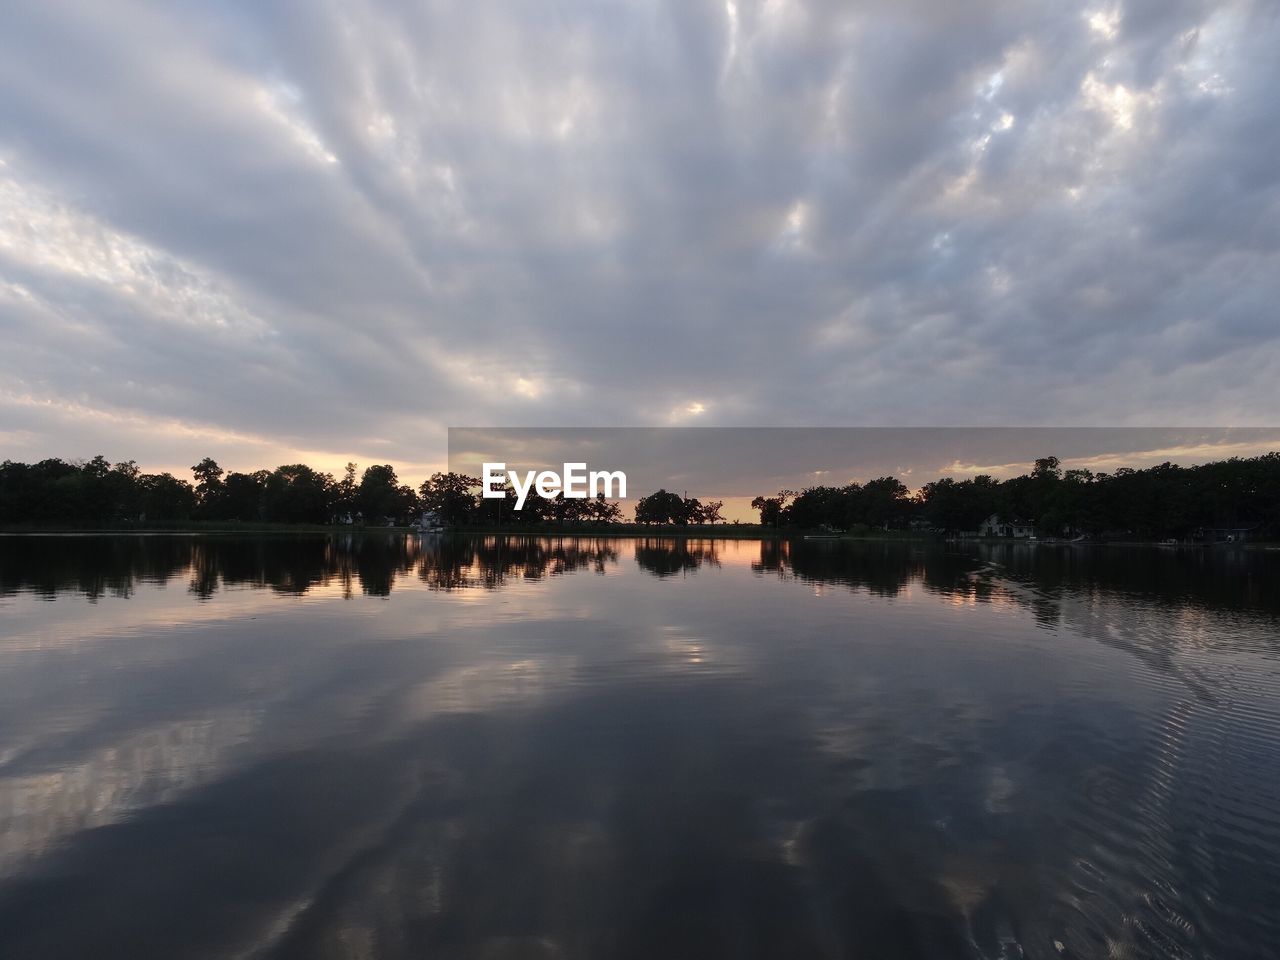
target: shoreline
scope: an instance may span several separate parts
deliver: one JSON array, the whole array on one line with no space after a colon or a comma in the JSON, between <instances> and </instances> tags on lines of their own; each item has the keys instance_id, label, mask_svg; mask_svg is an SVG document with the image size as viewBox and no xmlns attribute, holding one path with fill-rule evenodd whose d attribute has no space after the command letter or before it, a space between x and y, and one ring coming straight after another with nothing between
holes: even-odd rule
<instances>
[{"instance_id":1,"label":"shoreline","mask_svg":"<svg viewBox=\"0 0 1280 960\"><path fill-rule=\"evenodd\" d=\"M643 527L635 524L572 527L555 525L522 527L502 526L452 527L436 532L408 526L379 527L375 526L210 522L173 525L104 527L100 526L22 526L0 527L0 536L226 536L249 535L324 535L347 534L379 536L416 534L430 537L453 536L512 536L599 539L694 539L935 544L945 546L972 544L1048 547L1158 547L1166 549L1197 549L1230 548L1280 550L1280 543L1273 541L1237 542L1186 542L1171 544L1158 541L1132 540L1082 541L985 538L948 539L942 536L904 532L887 532L877 535L826 534L810 531L765 528L749 525Z\"/></svg>"}]
</instances>

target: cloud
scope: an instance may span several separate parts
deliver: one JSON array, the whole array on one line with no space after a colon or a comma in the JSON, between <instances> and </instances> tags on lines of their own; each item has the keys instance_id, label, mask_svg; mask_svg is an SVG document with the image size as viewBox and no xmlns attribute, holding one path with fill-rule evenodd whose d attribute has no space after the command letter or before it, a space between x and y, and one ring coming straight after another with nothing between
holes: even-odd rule
<instances>
[{"instance_id":1,"label":"cloud","mask_svg":"<svg viewBox=\"0 0 1280 960\"><path fill-rule=\"evenodd\" d=\"M975 3L696 2L515 4L112 5L110 10L45 0L10 4L0 34L0 320L5 456L89 455L96 452L190 462L210 450L235 467L261 466L306 451L327 462L386 460L414 470L443 463L446 425L597 424L1210 424L1280 423L1278 290L1280 234L1277 11L1267 2ZM104 435L30 412L32 403L91 411L117 425ZM153 436L155 422L186 424L191 436Z\"/></svg>"}]
</instances>

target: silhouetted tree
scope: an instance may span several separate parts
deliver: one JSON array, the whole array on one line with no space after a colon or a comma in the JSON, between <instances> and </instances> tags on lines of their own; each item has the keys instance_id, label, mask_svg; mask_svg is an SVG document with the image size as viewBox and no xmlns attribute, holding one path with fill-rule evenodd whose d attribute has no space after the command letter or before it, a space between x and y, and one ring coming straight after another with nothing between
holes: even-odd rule
<instances>
[{"instance_id":1,"label":"silhouetted tree","mask_svg":"<svg viewBox=\"0 0 1280 960\"><path fill-rule=\"evenodd\" d=\"M356 480L357 466L354 462L348 462L345 467L342 479L335 484L331 506L335 519L344 521L349 517L354 517L358 510L357 501L358 484Z\"/></svg>"},{"instance_id":2,"label":"silhouetted tree","mask_svg":"<svg viewBox=\"0 0 1280 960\"><path fill-rule=\"evenodd\" d=\"M289 523L324 523L328 519L329 494L332 478L326 474L322 474L303 464L281 465L266 478L264 496L264 511L267 520Z\"/></svg>"},{"instance_id":3,"label":"silhouetted tree","mask_svg":"<svg viewBox=\"0 0 1280 960\"><path fill-rule=\"evenodd\" d=\"M606 499L603 493L598 493L593 500L586 501L587 506L583 518L599 524L620 522L622 518L622 510L619 504Z\"/></svg>"},{"instance_id":4,"label":"silhouetted tree","mask_svg":"<svg viewBox=\"0 0 1280 960\"><path fill-rule=\"evenodd\" d=\"M751 502L750 507L759 511L760 523L765 526L778 527L782 520L784 500L783 496L771 497L756 496Z\"/></svg>"},{"instance_id":5,"label":"silhouetted tree","mask_svg":"<svg viewBox=\"0 0 1280 960\"><path fill-rule=\"evenodd\" d=\"M446 525L461 525L471 522L478 514L478 504L484 502L477 494L482 482L478 478L455 472L441 473L437 472L421 484L419 489L421 509L436 513ZM510 496L513 516L519 514L514 509L514 490ZM535 496L526 501L525 508L529 507L532 501L542 499Z\"/></svg>"},{"instance_id":6,"label":"silhouetted tree","mask_svg":"<svg viewBox=\"0 0 1280 960\"><path fill-rule=\"evenodd\" d=\"M714 525L719 522L725 522L722 514L723 500L715 500L702 504L696 522L702 524Z\"/></svg>"},{"instance_id":7,"label":"silhouetted tree","mask_svg":"<svg viewBox=\"0 0 1280 960\"><path fill-rule=\"evenodd\" d=\"M234 472L227 474L223 482L222 507L224 518L247 522L256 522L264 520L266 516L266 496L267 482L271 475L265 469L249 474Z\"/></svg>"},{"instance_id":8,"label":"silhouetted tree","mask_svg":"<svg viewBox=\"0 0 1280 960\"><path fill-rule=\"evenodd\" d=\"M637 501L635 509L636 522L646 524L658 523L663 524L671 523L685 525L693 519L696 501L687 501L678 494L661 489L656 492Z\"/></svg>"},{"instance_id":9,"label":"silhouetted tree","mask_svg":"<svg viewBox=\"0 0 1280 960\"><path fill-rule=\"evenodd\" d=\"M816 528L901 527L917 516L946 531L974 530L991 513L1033 521L1046 533L1079 532L1097 537L1154 539L1210 536L1214 527L1255 526L1255 537L1280 537L1280 452L1257 457L1227 460L1186 468L1168 462L1142 470L1120 468L1109 474L1063 469L1055 457L1040 458L1028 474L999 482L986 475L959 481L948 477L925 484L913 498L898 478L882 477L863 486L820 487L752 500L765 525ZM504 500L480 499L478 479L456 474L436 474L416 492L398 481L390 465L371 466L357 486L352 463L340 482L303 464L284 465L271 472L226 473L209 457L192 467L196 486L167 474L143 474L132 460L113 464L102 455L70 463L53 457L33 464L0 462L0 523L8 525L75 525L167 523L198 517L250 521L323 523L357 505L369 509L371 523L390 517L402 524L424 509L436 510L449 524L498 523L528 526L554 519L567 524L616 522L622 514L618 505L604 500L529 497L521 511L514 511L515 494L508 484ZM716 523L721 503L705 503L662 490L636 503L636 521L643 523Z\"/></svg>"},{"instance_id":10,"label":"silhouetted tree","mask_svg":"<svg viewBox=\"0 0 1280 960\"><path fill-rule=\"evenodd\" d=\"M369 466L364 472L356 494L356 506L362 514L366 524L380 524L390 520L394 522L401 519L404 505L396 473L393 467L387 464Z\"/></svg>"},{"instance_id":11,"label":"silhouetted tree","mask_svg":"<svg viewBox=\"0 0 1280 960\"><path fill-rule=\"evenodd\" d=\"M222 479L224 472L214 459L206 457L191 468L193 474L197 482L195 488L196 512L198 516L208 519L219 518L221 513L221 502L224 489Z\"/></svg>"},{"instance_id":12,"label":"silhouetted tree","mask_svg":"<svg viewBox=\"0 0 1280 960\"><path fill-rule=\"evenodd\" d=\"M190 519L196 505L194 493L189 484L166 472L159 474L142 474L138 479L142 492L142 506L145 519L151 522L162 521L180 521Z\"/></svg>"}]
</instances>

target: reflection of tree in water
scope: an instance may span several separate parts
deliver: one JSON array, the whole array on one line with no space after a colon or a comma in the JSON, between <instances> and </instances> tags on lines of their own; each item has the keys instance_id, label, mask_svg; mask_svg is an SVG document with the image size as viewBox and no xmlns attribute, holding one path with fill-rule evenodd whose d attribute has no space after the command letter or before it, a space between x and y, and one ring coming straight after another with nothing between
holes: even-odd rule
<instances>
[{"instance_id":1,"label":"reflection of tree in water","mask_svg":"<svg viewBox=\"0 0 1280 960\"><path fill-rule=\"evenodd\" d=\"M1195 661L1197 652L1228 650L1274 658L1276 590L1259 590L1260 583L1280 584L1280 563L1258 552L1108 548L981 546L977 554L985 562L974 575L998 600L1029 609L1038 626L1051 631L1064 627L1130 656L1159 673L1179 681L1200 704L1221 705L1226 694Z\"/></svg>"},{"instance_id":2,"label":"reflection of tree in water","mask_svg":"<svg viewBox=\"0 0 1280 960\"><path fill-rule=\"evenodd\" d=\"M206 600L223 587L244 586L269 589L273 592L300 596L319 586L340 585L344 596L352 596L357 585L368 595L388 595L396 576L410 570L418 549L413 538L342 534L322 537L214 538L190 540L189 562L183 567L189 574L191 592Z\"/></svg>"},{"instance_id":3,"label":"reflection of tree in water","mask_svg":"<svg viewBox=\"0 0 1280 960\"><path fill-rule=\"evenodd\" d=\"M229 587L263 588L282 594L302 595L315 588L337 585L348 598L357 590L373 596L388 596L399 578L413 574L432 589L497 588L510 578L535 579L586 569L602 572L619 558L617 542L600 539L525 537L445 538L422 541L415 536L341 533L329 535L234 537L149 536L21 537L0 539L0 595L28 592L51 599L61 593L77 593L92 600L106 595L129 597L140 582L163 583L185 576L192 594L204 600Z\"/></svg>"},{"instance_id":4,"label":"reflection of tree in water","mask_svg":"<svg viewBox=\"0 0 1280 960\"><path fill-rule=\"evenodd\" d=\"M418 578L432 589L497 588L510 579L536 580L581 570L602 573L619 559L617 542L605 539L569 537L501 536L443 538L423 548L417 567Z\"/></svg>"},{"instance_id":5,"label":"reflection of tree in water","mask_svg":"<svg viewBox=\"0 0 1280 960\"><path fill-rule=\"evenodd\" d=\"M1204 547L1069 546L1012 544L981 544L974 547L975 554L985 562L997 565L1003 576L1035 588L1044 598L1115 596L1128 598L1141 597L1163 604L1171 602L1206 609L1260 609L1280 614L1280 554L1274 551Z\"/></svg>"},{"instance_id":6,"label":"reflection of tree in water","mask_svg":"<svg viewBox=\"0 0 1280 960\"><path fill-rule=\"evenodd\" d=\"M314 587L339 582L348 596L357 578L366 592L387 592L396 572L408 570L417 549L413 541L405 537L313 536L221 537L154 536L26 537L0 539L0 595L27 591L52 598L60 593L78 593L92 600L105 595L129 597L140 583L164 583L186 576L191 592L203 600L228 587L266 588L282 594L302 595Z\"/></svg>"},{"instance_id":7,"label":"reflection of tree in water","mask_svg":"<svg viewBox=\"0 0 1280 960\"><path fill-rule=\"evenodd\" d=\"M759 545L760 560L752 563L752 570L758 573L770 572L785 576L787 569L787 561L789 553L790 541L774 540L762 540Z\"/></svg>"},{"instance_id":8,"label":"reflection of tree in water","mask_svg":"<svg viewBox=\"0 0 1280 960\"><path fill-rule=\"evenodd\" d=\"M328 535L0 537L0 595L28 592L50 598L69 591L93 600L105 596L130 597L140 582L163 583L184 576L192 593L205 600L226 587L244 586L295 595L336 584L346 597L358 590L370 595L387 596L401 577L410 576L434 590L497 588L512 579L534 580L582 570L601 572L617 562L626 541L605 538L525 536L444 537L440 538L343 532ZM1046 628L1061 622L1064 603L1135 598L1166 610L1221 611L1228 610L1280 613L1280 553L1252 550L1006 545L972 545L958 548L890 542L763 540L753 571L807 582L841 584L880 596L896 596L913 583L956 602L977 602L1000 599L1027 606ZM632 545L639 570L660 578L719 564L723 541L709 539L639 538Z\"/></svg>"},{"instance_id":9,"label":"reflection of tree in water","mask_svg":"<svg viewBox=\"0 0 1280 960\"><path fill-rule=\"evenodd\" d=\"M665 577L698 569L704 565L719 567L719 542L714 540L671 538L643 538L635 541L635 559L640 568L658 577Z\"/></svg>"},{"instance_id":10,"label":"reflection of tree in water","mask_svg":"<svg viewBox=\"0 0 1280 960\"><path fill-rule=\"evenodd\" d=\"M972 587L969 574L975 565L971 559L930 548L911 544L833 540L801 541L769 540L760 542L760 559L751 566L757 573L771 573L783 578L792 577L806 582L842 584L881 596L895 596L911 583L921 583L930 591L947 593Z\"/></svg>"},{"instance_id":11,"label":"reflection of tree in water","mask_svg":"<svg viewBox=\"0 0 1280 960\"><path fill-rule=\"evenodd\" d=\"M961 601L1005 600L1028 606L1041 625L1054 626L1060 621L1063 601L1138 599L1166 609L1209 611L1231 610L1280 613L1280 554L1273 552L1203 548L1165 549L1154 547L976 544L957 547L890 542L765 540L759 543L759 559L751 564L754 572L810 582L843 584L879 595L892 596L916 582L930 592Z\"/></svg>"},{"instance_id":12,"label":"reflection of tree in water","mask_svg":"<svg viewBox=\"0 0 1280 960\"><path fill-rule=\"evenodd\" d=\"M191 566L191 538L153 537L132 537L10 536L0 538L0 595L10 595L21 591L51 598L62 592L76 592L92 600L105 596L129 597L139 582L164 582Z\"/></svg>"}]
</instances>

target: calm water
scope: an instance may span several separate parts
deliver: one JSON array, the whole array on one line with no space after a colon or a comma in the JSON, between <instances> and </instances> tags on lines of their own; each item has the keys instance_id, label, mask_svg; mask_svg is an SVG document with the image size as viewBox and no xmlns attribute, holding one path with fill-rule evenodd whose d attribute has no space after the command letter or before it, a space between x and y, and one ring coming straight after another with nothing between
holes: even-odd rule
<instances>
[{"instance_id":1,"label":"calm water","mask_svg":"<svg viewBox=\"0 0 1280 960\"><path fill-rule=\"evenodd\" d=\"M955 550L907 545L627 540L0 537L0 958L357 958L1258 957L1280 952L1280 552L1020 546Z\"/></svg>"}]
</instances>

